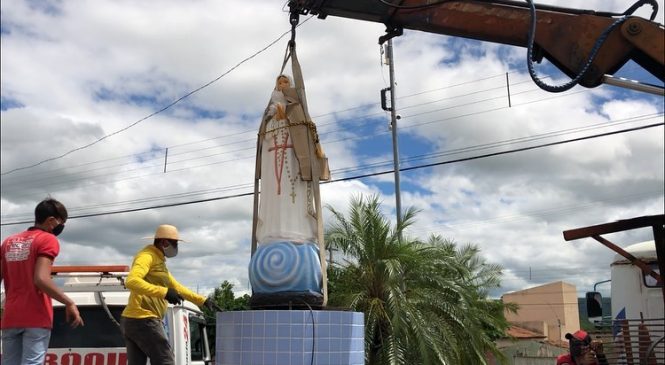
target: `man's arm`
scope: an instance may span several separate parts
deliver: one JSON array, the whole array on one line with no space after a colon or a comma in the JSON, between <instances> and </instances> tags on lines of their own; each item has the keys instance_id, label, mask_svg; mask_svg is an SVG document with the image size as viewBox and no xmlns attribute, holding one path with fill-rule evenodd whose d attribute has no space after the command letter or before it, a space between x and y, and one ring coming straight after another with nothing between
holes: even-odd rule
<instances>
[{"instance_id":1,"label":"man's arm","mask_svg":"<svg viewBox=\"0 0 665 365\"><path fill-rule=\"evenodd\" d=\"M55 284L51 278L51 272L53 260L49 257L45 256L38 256L36 262L33 278L34 285L50 297L65 305L66 311L66 318L72 327L77 327L80 325L85 325L74 302Z\"/></svg>"},{"instance_id":2,"label":"man's arm","mask_svg":"<svg viewBox=\"0 0 665 365\"><path fill-rule=\"evenodd\" d=\"M125 283L126 287L132 291L138 294L153 297L159 297L164 298L167 293L167 288L149 283L144 278L148 273L152 264L152 257L147 253L141 253L135 258Z\"/></svg>"},{"instance_id":3,"label":"man's arm","mask_svg":"<svg viewBox=\"0 0 665 365\"><path fill-rule=\"evenodd\" d=\"M207 298L204 296L195 293L190 290L186 287L182 285L169 273L169 278L172 286L181 296L187 300L196 304L197 306L202 307Z\"/></svg>"}]
</instances>

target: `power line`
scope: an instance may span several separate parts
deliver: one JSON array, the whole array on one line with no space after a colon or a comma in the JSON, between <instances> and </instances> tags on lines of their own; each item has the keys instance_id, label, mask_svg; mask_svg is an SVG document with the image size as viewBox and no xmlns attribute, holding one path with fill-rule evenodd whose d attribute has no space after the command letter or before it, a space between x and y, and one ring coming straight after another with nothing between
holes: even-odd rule
<instances>
[{"instance_id":1,"label":"power line","mask_svg":"<svg viewBox=\"0 0 665 365\"><path fill-rule=\"evenodd\" d=\"M488 146L484 148L482 145L478 146L472 146L450 151L437 152L432 154L420 155L413 156L403 159L403 161L414 161L450 155L466 151L466 152L488 148L492 147L490 143ZM198 165L196 166L190 166L178 169L172 169L168 172L174 172L186 170L193 168L208 166L236 161L243 159L251 158L253 156L246 156L248 157L237 158ZM205 158L228 153L237 152L244 150L250 150L255 147L249 147L220 153L212 154L174 161L167 163L170 165L183 162ZM406 129L420 125L434 123L487 112L493 111L494 109L462 115L455 116L448 118L435 120L422 123L413 124L405 127ZM368 165L363 165L341 169L337 169L337 173L347 173L352 171L365 169L367 167L379 167L384 163L375 163ZM104 174L76 179L71 179L55 183L59 185L80 180L101 177L107 177L108 173ZM157 174L155 173L149 173L141 175L126 177L127 178L112 180L115 181L120 181L145 177ZM125 171L124 172L143 170L147 168L164 165L160 163L159 165L143 166ZM515 140L524 139L534 140L536 139L547 138L545 133L539 138L535 138L535 136L516 138ZM594 126L584 126L586 127L571 128L570 131L576 130L580 131L583 129L590 129ZM379 133L372 136L368 135L362 136L354 139L364 139L376 137ZM509 139L508 141L497 142L493 147L498 147L501 144L511 144ZM329 143L334 143L342 141L349 141L349 138L344 138L339 140L326 142ZM606 123L603 127L608 127L612 125L621 124L615 122ZM553 134L555 133L561 135L565 131L547 132ZM529 103L550 99L550 97L547 98L531 101ZM182 155L190 152L184 152L173 155ZM96 168L86 171L98 170L103 168ZM240 142L232 142L225 145L235 144ZM95 183L95 185L102 184L105 182L101 182L99 183ZM209 149L214 147L207 147L203 149ZM7 186L5 181L3 187ZM449 99L451 98L445 98L439 100ZM640 118L645 116L635 117L636 118ZM566 95L571 95L574 93L570 93ZM529 92L529 90L521 92ZM66 174L59 176L67 176ZM254 141L253 140L245 140L247 141Z\"/></svg>"},{"instance_id":2,"label":"power line","mask_svg":"<svg viewBox=\"0 0 665 365\"><path fill-rule=\"evenodd\" d=\"M541 134L488 143L445 151L436 152L429 154L412 156L401 159L404 162L409 162L453 155L465 152L470 152L483 150L512 144L516 142L527 142L545 138L549 136L569 134L578 132L583 130L594 129L618 125L633 121L648 119L662 114L652 114L616 120L605 124L601 123L599 124L548 132ZM334 173L348 173L373 167L380 167L389 165L390 160L369 164L337 169L333 170ZM186 170L193 168L238 161L241 159L248 159L254 157L251 155L246 157L214 162L192 167L170 170L169 173ZM163 174L160 168L160 172L138 175L112 180L116 182ZM49 185L61 185L82 179L68 179L70 180L61 181ZM109 176L106 174L101 174L99 175L86 177L86 179ZM331 143L350 140L347 138L331 142ZM146 167L125 171L127 172L141 170ZM105 182L100 182L87 185L94 185L105 184ZM363 139L371 137L363 136Z\"/></svg>"},{"instance_id":3,"label":"power line","mask_svg":"<svg viewBox=\"0 0 665 365\"><path fill-rule=\"evenodd\" d=\"M201 90L206 88L219 80L231 72L244 63L252 59L275 44L285 36L291 33L291 29L282 34L276 39L260 50L248 57L244 59L228 70L216 78L197 88L189 92L162 108L138 120L131 124L112 133L105 135L94 141L83 146L73 149L58 156L46 159L31 165L16 168L4 173L0 173L0 175L6 175L18 171L38 166L44 163L62 158L74 152L82 150L98 143L110 137L120 133L152 117L165 111L185 99ZM298 27L302 25L312 18L312 15L310 17L298 25Z\"/></svg>"},{"instance_id":4,"label":"power line","mask_svg":"<svg viewBox=\"0 0 665 365\"><path fill-rule=\"evenodd\" d=\"M70 169L127 157L131 157L138 158L143 155L150 154L155 154L155 150L118 157L80 164L75 166L62 168L26 175L19 177L24 179L28 178L31 180L22 180L12 182L14 183L20 183L24 181L29 181L32 183L68 175L69 174L47 175L38 180L33 179L35 174L47 174L50 172L62 172L63 169ZM427 102L405 106L404 109L420 106L480 93L505 88L502 86L471 92L471 93L455 95ZM502 75L494 76L468 81L440 88L424 91L409 95L404 96L399 99L413 96L447 89L462 85L469 84L497 77ZM172 157L224 146L254 141L254 139L246 139L209 147L201 148L169 155ZM256 131L254 129L232 134L205 139L200 141L196 141L164 147L164 149L205 142L216 139L225 138ZM243 148L239 150L227 151L221 153L204 156L200 156L187 159L168 162L167 165L169 165L180 162L204 158L244 150L254 149L254 146L247 148ZM473 102L435 110L430 112L440 111L491 100L498 99L497 97L478 100ZM93 168L79 172L81 173L102 169L110 167L119 167L134 163L133 161L128 163L123 163L110 166ZM367 119L373 116L383 115L382 111L377 113L367 114L353 119L357 121ZM351 110L356 108L352 108L344 110L331 112L314 117L317 118L321 116L334 114L343 112L347 110ZM160 163L159 165L145 166L139 168L127 170L125 172L138 170L158 166L164 166ZM341 131L341 129L323 132L318 134L321 136ZM534 91L538 91L541 89L536 88L530 90L514 93L514 95L526 93ZM530 83L530 79L525 81L515 82L510 85L516 85ZM161 156L142 160L143 161L162 160ZM319 128L333 123L333 122L327 123L318 123ZM67 180L68 182L82 180L82 179ZM416 124L405 127L408 128L422 124ZM403 116L404 120L412 116ZM487 112L493 111L498 109L484 111ZM433 123L437 120L423 124ZM200 166L207 166L212 164L206 164ZM534 101L546 100L547 98ZM375 106L377 104L366 104ZM105 174L97 176L107 176ZM5 181L5 186L9 183ZM360 139L368 138L365 136ZM332 143L339 142L334 140ZM85 178L94 178L94 176ZM568 95L574 94L570 92Z\"/></svg>"},{"instance_id":5,"label":"power line","mask_svg":"<svg viewBox=\"0 0 665 365\"><path fill-rule=\"evenodd\" d=\"M412 156L401 159L401 162L406 162L414 160L420 160L424 158L428 158L441 157L465 152L481 150L509 145L522 142L530 142L547 138L580 132L588 130L599 129L653 118L664 115L661 113L656 114L646 115L612 121L605 123L604 122L586 126L571 128L524 137L520 137L477 145L457 148L450 150Z\"/></svg>"},{"instance_id":6,"label":"power line","mask_svg":"<svg viewBox=\"0 0 665 365\"><path fill-rule=\"evenodd\" d=\"M650 114L611 121L607 123L601 123L579 127L547 132L542 134L515 138L478 145L459 148L446 151L441 151L428 154L418 155L402 158L401 162L412 162L469 152L484 150L508 145L516 143L523 143L551 137L580 132L584 130L597 129L648 119L663 114ZM237 157L225 160L185 167L177 169L171 169L166 173L172 173L197 168L239 161L243 159L249 159L254 157L254 155L250 155L243 157ZM345 173L349 173L354 171L365 170L372 167L378 168L392 164L391 160L333 170L334 174ZM103 173L97 175L52 182L47 186L55 186L68 184L76 181L93 179L103 177L107 177L109 173ZM161 169L156 172L113 179L112 182L117 182L159 175L164 173ZM374 138L387 132L371 134L353 138L340 138L342 139L326 142L329 144L340 142L347 142L351 140ZM144 166L124 171L124 173L144 170L151 167L163 166L161 163L157 165ZM219 153L218 155L254 149L253 147ZM192 158L169 163L169 165L182 162L199 159L197 158ZM94 185L107 184L103 181L95 183L88 184L88 186ZM456 116L447 118L438 121L444 121L460 117ZM14 191L11 189L6 189L6 182L3 186L5 191ZM417 126L417 124L406 127L409 128ZM24 188L25 184L21 184L19 188ZM483 111L471 114L476 114L485 113ZM27 193L19 196L29 196ZM432 121L423 123L426 124L432 123ZM69 176L66 174L60 176Z\"/></svg>"},{"instance_id":7,"label":"power line","mask_svg":"<svg viewBox=\"0 0 665 365\"><path fill-rule=\"evenodd\" d=\"M509 153L519 152L563 144L579 141L596 138L618 134L650 128L661 126L663 126L665 123L657 123L648 125L630 128L588 136L581 137L538 145L503 151L464 158L442 162L403 168L401 171L407 171L457 162L468 161L483 158L501 155Z\"/></svg>"},{"instance_id":8,"label":"power line","mask_svg":"<svg viewBox=\"0 0 665 365\"><path fill-rule=\"evenodd\" d=\"M138 158L144 155L152 155L156 152L152 149L151 151L100 160L67 167L44 171L28 175L23 175L19 178L32 178L36 174L47 174L54 171L60 172L64 169L69 169L119 159L130 157ZM400 110L421 106L480 93L505 88L505 84L503 86L480 90L469 93L456 95L422 103L409 105L402 108ZM256 128L244 131L200 140L162 147L162 149L170 149L183 146L206 142L218 139L231 137L249 133L256 133ZM433 92L482 81L504 75L505 74L498 75L464 82L440 88L415 93L398 98L401 99ZM254 139L244 139L246 140L234 141L229 143L172 154L170 154L171 157L229 145L250 142L254 142ZM329 112L319 115L313 117L314 119L329 115L334 115L356 109L372 106L378 106L378 103L372 103L337 111ZM378 112L364 115L354 118L355 121L369 119L369 118L383 114L383 112ZM318 133L321 137L328 134L340 131L340 129ZM532 82L528 78L527 80L513 83L510 85L516 85ZM317 123L319 128L332 124L333 122L327 123ZM143 161L158 160L162 160L161 156L147 159ZM123 163L107 167L117 167L126 165L131 163ZM44 179L62 176L66 176L66 174L52 176L45 176ZM82 171L84 172L102 169L105 167L101 167ZM477 103L493 99L485 99L474 102ZM541 89L535 88L530 91L538 91ZM14 170L3 174L8 174L14 171ZM410 116L401 116L407 118ZM470 104L462 104L461 106Z\"/></svg>"},{"instance_id":9,"label":"power line","mask_svg":"<svg viewBox=\"0 0 665 365\"><path fill-rule=\"evenodd\" d=\"M507 108L506 106L498 108L426 122L404 126L403 128L410 128L418 126L494 111ZM495 90L505 86L501 86L477 91L470 93L447 97L433 101L410 105L403 108L403 109L430 104L437 102L466 96L483 92ZM21 176L22 179L30 178L30 180L21 180L10 183L5 180L4 187L8 184L20 184L25 181L32 183L69 175L70 174L61 174L53 176L47 175L37 180L33 179L34 174ZM247 139L239 141L177 153L169 155L172 157L230 145L254 141L254 139ZM254 149L255 145L250 147L203 156L199 156L185 159L167 162L167 165L225 154L235 152ZM445 87L416 93L411 95L404 96L403 98L446 89L489 79L497 76L492 76ZM203 140L165 147L165 149L223 138L229 137L255 131L254 129L246 131L240 132L229 135L215 137ZM488 98L464 104L460 104L427 112L416 114L419 115L474 104L505 97L505 95L500 97ZM64 168L46 171L38 174L47 174L55 171L60 172L64 169L69 169L117 159L120 158L112 158L95 162L91 162ZM78 172L81 173L113 167L119 167L132 164L135 162L130 162L107 166L103 166ZM57 183L60 185L66 182L70 182L99 177L105 177L109 174L102 174L95 176L89 176ZM122 172L130 172L158 166L164 166L161 162L156 165L143 166ZM357 139L365 139L370 138L366 135L356 138L347 138L325 143L332 143ZM522 105L543 101L555 97L547 97L545 98L531 101L526 103L513 105L516 107ZM147 154L154 154L155 150L121 157L137 157ZM233 161L232 159L227 161L216 162L195 166L196 167L203 167ZM513 93L513 95L522 94L541 90L536 88L534 89ZM360 120L369 118L369 117L382 114L382 112L360 116ZM327 131L319 134L321 136L341 131L341 129L331 131ZM156 160L162 160L162 156L145 159L141 162ZM516 85L530 83L530 80L516 82L511 85ZM557 97L565 96L588 91L582 90L577 92L565 94ZM129 179L153 175L154 173L135 177L130 177ZM407 115L402 118L407 119L416 115ZM169 171L181 171L188 168L182 168ZM327 123L319 124L319 127L331 124ZM332 112L322 115L334 114L338 112ZM125 178L113 181L121 181L129 178ZM376 136L381 134L374 134Z\"/></svg>"},{"instance_id":10,"label":"power line","mask_svg":"<svg viewBox=\"0 0 665 365\"><path fill-rule=\"evenodd\" d=\"M665 123L655 123L653 124L587 136L565 140L532 146L515 149L451 160L402 168L399 171L408 171L430 167L479 159L525 151L591 139L657 127L665 125ZM244 193L191 201L158 205L153 206L113 211L72 216L68 219L84 218L89 217L118 214L132 212L170 207L194 204L219 200L223 200L253 195L253 192ZM393 174L393 169L377 172L331 180L321 184L324 184L365 178L388 174ZM1 223L0 226L4 226L33 223L31 221L22 221L18 222Z\"/></svg>"},{"instance_id":11,"label":"power line","mask_svg":"<svg viewBox=\"0 0 665 365\"><path fill-rule=\"evenodd\" d=\"M597 129L649 119L662 115L662 113L646 115L612 121L608 123L600 123L593 125L548 132L541 134L524 137L519 137L511 139L464 147L424 154L404 157L400 159L400 163L407 162L419 161L463 153L484 150L519 143L529 142L552 137L581 132L585 130ZM379 161L369 164L355 166L335 170L336 173L346 173L354 171L363 170L372 167L381 167L393 164L391 160ZM347 141L351 139L347 138L338 141ZM365 136L359 138L369 138ZM389 132L385 132L381 134L386 134Z\"/></svg>"},{"instance_id":12,"label":"power line","mask_svg":"<svg viewBox=\"0 0 665 365\"><path fill-rule=\"evenodd\" d=\"M413 124L404 126L403 128L411 128L428 124L437 123L470 116L482 114L507 108L508 107L501 107L482 111L464 114L451 117ZM339 142L346 142L354 140L363 140L376 137L390 132L384 132L382 133L375 133L371 135L366 134L361 136L351 138L347 137L331 141L326 141L326 145ZM255 145L251 147L243 148L209 155L205 156L201 156L170 162L167 165L204 158L230 153L254 149ZM234 159L203 164L192 167L183 168L169 171L170 172L181 171L190 168L202 167L236 161L251 157L243 157ZM160 163L159 165L143 166L139 168L124 171L126 172L140 170L147 168L164 165ZM544 98L537 100L531 101L526 104L547 100L551 98ZM255 140L251 139L222 145L222 146ZM97 176L86 177L84 179L105 176L109 176L106 174L97 175ZM421 159L418 155L409 159L414 160ZM83 178L68 180L67 182L82 180ZM516 104L514 107L519 106L523 104ZM144 176L155 175L155 174L142 175ZM113 181L120 181L126 179L121 179ZM610 126L610 124L606 124L603 126ZM68 176L66 174L58 176ZM578 92L587 92L583 90ZM63 184L62 181L57 184ZM579 128L587 128L588 126ZM181 152L179 155L185 154ZM213 147L203 148L208 149ZM573 93L565 95L572 95Z\"/></svg>"},{"instance_id":13,"label":"power line","mask_svg":"<svg viewBox=\"0 0 665 365\"><path fill-rule=\"evenodd\" d=\"M434 123L479 114L507 108L508 107L503 107L477 112L422 123L418 123L405 126L402 128L412 128L421 125ZM32 183L40 181L47 180L63 176L67 176L70 174L62 174L58 175L41 177L43 178L36 180L33 178L30 180L24 180L27 178L34 175L27 175L21 176L22 180L15 181L11 183L5 181L5 186L12 183L17 184L21 187L23 186L22 182L29 181ZM170 156L174 156L201 151L207 149L216 148L228 145L254 141L254 139L246 139L248 140L236 141L216 146L203 148L201 149L173 154ZM222 154L254 149L256 147L254 146L231 151L227 151L216 154L201 157L201 156L191 158L167 163L169 165L180 162L204 158ZM370 136L366 134L355 138L344 138L333 141L326 141L326 143L334 143L342 141L347 141L360 139L361 140L387 133L386 131L385 133L376 133ZM98 177L105 177L109 174L102 174L95 176L91 176L63 181L55 183L61 185L61 184L70 182ZM441 110L454 108L460 106L477 104L487 100L491 100L496 98L491 98L489 99L481 100L461 105L440 109ZM130 172L163 165L161 163L158 165L143 166L125 171L123 172ZM79 172L82 173L102 169L105 167L99 167ZM320 133L320 136L340 131L341 129L322 133ZM108 167L117 167L130 164L129 162L110 166ZM161 160L161 156L145 160L146 161L157 160ZM199 166L207 166L221 163L223 162L217 162L206 164ZM62 168L57 170L49 170L61 172ZM530 91L539 91L537 88ZM445 98L440 100L451 99L449 98ZM541 99L546 101L547 98ZM225 161L226 163L233 160ZM105 159L100 162L106 161ZM571 95L571 93L565 95ZM152 150L151 153L155 153Z\"/></svg>"}]
</instances>

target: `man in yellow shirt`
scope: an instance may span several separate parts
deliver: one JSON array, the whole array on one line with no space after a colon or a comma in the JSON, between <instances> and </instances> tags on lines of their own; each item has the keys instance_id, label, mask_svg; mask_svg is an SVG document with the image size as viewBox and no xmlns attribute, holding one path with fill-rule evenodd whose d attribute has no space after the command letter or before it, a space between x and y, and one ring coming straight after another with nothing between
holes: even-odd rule
<instances>
[{"instance_id":1,"label":"man in yellow shirt","mask_svg":"<svg viewBox=\"0 0 665 365\"><path fill-rule=\"evenodd\" d=\"M176 281L166 267L165 258L171 258L177 256L179 237L177 228L171 225L160 225L155 232L153 244L145 247L136 254L129 274L125 283L130 292L128 304L122 314L122 324L127 350L127 357L128 365L145 365L148 357L152 364L175 365L174 355L165 333L162 323L168 303L175 305L179 304L185 299L201 307L216 308L215 303L204 296L196 294Z\"/></svg>"}]
</instances>

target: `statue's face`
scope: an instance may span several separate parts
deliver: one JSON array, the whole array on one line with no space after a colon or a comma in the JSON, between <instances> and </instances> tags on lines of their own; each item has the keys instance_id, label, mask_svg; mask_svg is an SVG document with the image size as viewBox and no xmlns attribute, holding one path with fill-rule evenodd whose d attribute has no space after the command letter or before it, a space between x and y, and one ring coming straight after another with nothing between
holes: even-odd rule
<instances>
[{"instance_id":1,"label":"statue's face","mask_svg":"<svg viewBox=\"0 0 665 365\"><path fill-rule=\"evenodd\" d=\"M290 87L290 82L288 78L284 77L280 77L277 82L277 87L278 91L282 91L285 89Z\"/></svg>"}]
</instances>

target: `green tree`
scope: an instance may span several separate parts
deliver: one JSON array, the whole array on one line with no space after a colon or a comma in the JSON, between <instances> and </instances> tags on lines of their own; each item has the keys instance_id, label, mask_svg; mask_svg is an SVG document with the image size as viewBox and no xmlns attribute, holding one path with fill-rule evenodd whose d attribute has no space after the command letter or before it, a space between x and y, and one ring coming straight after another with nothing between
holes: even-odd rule
<instances>
[{"instance_id":1,"label":"green tree","mask_svg":"<svg viewBox=\"0 0 665 365\"><path fill-rule=\"evenodd\" d=\"M225 280L207 297L212 299L223 311L233 311L246 310L250 309L249 304L250 296L246 294L240 297L236 298L233 289L234 285ZM209 342L211 354L215 354L216 322L216 313L205 308L202 310L207 319L208 331L209 339L213 339Z\"/></svg>"},{"instance_id":2,"label":"green tree","mask_svg":"<svg viewBox=\"0 0 665 365\"><path fill-rule=\"evenodd\" d=\"M241 297L236 298L232 288L235 286L226 280L224 280L219 287L214 289L214 291L207 297L212 299L220 308L226 311L236 311L249 309L249 295L246 294Z\"/></svg>"},{"instance_id":3,"label":"green tree","mask_svg":"<svg viewBox=\"0 0 665 365\"><path fill-rule=\"evenodd\" d=\"M476 247L469 245L457 249L454 243L434 236L425 241L405 237L405 231L414 221L417 211L411 208L406 210L401 223L393 228L389 220L381 213L379 200L376 195L365 199L361 196L351 200L348 217L329 206L335 220L326 232L326 244L343 254L344 260L331 266L329 272L330 290L329 305L346 307L364 312L366 331L365 339L367 364L484 364L486 351L500 354L492 341L508 327L503 314L503 304L499 301L487 299L487 290L498 285L501 272L499 266L485 263Z\"/></svg>"}]
</instances>

